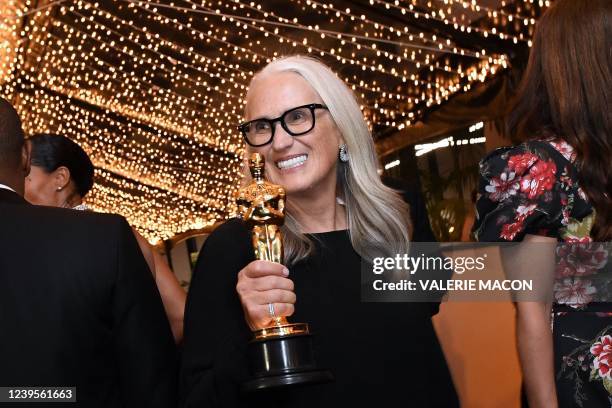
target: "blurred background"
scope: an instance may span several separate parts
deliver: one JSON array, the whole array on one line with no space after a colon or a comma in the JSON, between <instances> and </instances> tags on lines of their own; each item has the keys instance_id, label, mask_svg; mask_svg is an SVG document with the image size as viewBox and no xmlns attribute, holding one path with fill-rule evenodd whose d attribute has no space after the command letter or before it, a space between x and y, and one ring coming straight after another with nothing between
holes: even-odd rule
<instances>
[{"instance_id":1,"label":"blurred background","mask_svg":"<svg viewBox=\"0 0 612 408\"><path fill-rule=\"evenodd\" d=\"M242 142L236 126L242 119L243 100L250 77L274 57L297 53L315 56L331 66L357 95L376 144L383 173L421 188L433 231L439 241L470 241L478 162L490 149L511 143L504 138L503 117L527 61L535 23L551 2L538 0L343 0L328 2L309 0L170 0L149 1L127 0L3 0L0 4L0 94L15 104L28 134L40 132L60 133L74 139L87 151L96 166L95 187L85 201L95 211L120 213L164 254L184 287L188 287L193 265L206 236L232 213L231 195L237 188L241 172ZM520 378L514 343L512 303L489 304L446 303L435 320L464 407L518 407Z\"/></svg>"}]
</instances>

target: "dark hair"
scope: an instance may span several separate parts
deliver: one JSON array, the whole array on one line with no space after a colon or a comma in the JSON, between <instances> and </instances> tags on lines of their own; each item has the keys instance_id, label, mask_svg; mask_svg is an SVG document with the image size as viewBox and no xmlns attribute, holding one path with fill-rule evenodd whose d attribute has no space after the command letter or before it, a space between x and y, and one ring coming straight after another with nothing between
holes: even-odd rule
<instances>
[{"instance_id":1,"label":"dark hair","mask_svg":"<svg viewBox=\"0 0 612 408\"><path fill-rule=\"evenodd\" d=\"M93 185L94 167L87 153L76 143L70 139L64 136L52 134L37 134L29 138L31 145L31 165L43 168L48 174L60 167L66 167L70 172L71 179L74 181L78 193L82 198L89 192Z\"/></svg>"},{"instance_id":2,"label":"dark hair","mask_svg":"<svg viewBox=\"0 0 612 408\"><path fill-rule=\"evenodd\" d=\"M21 158L21 154L24 143L24 134L19 116L13 106L6 100L0 97L0 167L12 170L19 165Z\"/></svg>"},{"instance_id":3,"label":"dark hair","mask_svg":"<svg viewBox=\"0 0 612 408\"><path fill-rule=\"evenodd\" d=\"M611 203L612 183L610 168L612 161L612 150L610 139L612 132L611 94L612 84L612 50L610 40L612 36L612 0L558 0L544 14L537 25L528 64L508 119L508 130L515 141L553 136L565 139L576 150L580 184L597 214L591 234L594 239L604 241L612 239Z\"/></svg>"}]
</instances>

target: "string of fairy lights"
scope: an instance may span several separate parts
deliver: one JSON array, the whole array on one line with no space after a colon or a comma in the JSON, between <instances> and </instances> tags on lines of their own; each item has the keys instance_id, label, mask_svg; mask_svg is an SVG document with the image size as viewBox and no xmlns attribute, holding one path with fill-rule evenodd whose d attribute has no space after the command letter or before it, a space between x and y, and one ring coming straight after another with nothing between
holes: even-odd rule
<instances>
[{"instance_id":1,"label":"string of fairy lights","mask_svg":"<svg viewBox=\"0 0 612 408\"><path fill-rule=\"evenodd\" d=\"M358 2L303 0L274 1L250 0L112 0L5 0L0 7L0 94L13 102L21 116L27 133L47 132L60 133L77 141L88 153L96 166L95 187L85 200L96 211L120 213L153 243L190 230L204 228L226 218L231 210L230 198L241 180L243 145L235 125L241 121L249 79L265 64L280 56L298 53L316 56L331 66L359 97L363 114L374 135L399 131L417 122L426 113L458 93L465 92L510 66L507 49L520 43L530 46L535 22L550 1L534 0L500 1L496 8L480 0L365 0Z\"/></svg>"},{"instance_id":2,"label":"string of fairy lights","mask_svg":"<svg viewBox=\"0 0 612 408\"><path fill-rule=\"evenodd\" d=\"M329 55L334 55L337 60L343 64L357 65L363 72L372 71L387 74L404 83L409 82L413 82L417 85L424 85L427 92L423 92L412 97L408 96L408 105L423 103L428 107L447 99L452 95L447 89L442 88L440 94L436 94L436 90L441 87L438 81L420 81L413 75L409 78L388 72L376 66L351 59L346 59L341 56L341 48L337 49L333 48L328 52L321 52L320 48L314 48L306 42L302 41L305 51L310 54L319 52L322 57ZM458 69L460 78L467 78L482 80L482 78L492 71L495 72L501 66L505 67L507 64L504 56L494 59L489 57L490 61L484 62L485 66L472 67L470 71L466 73L462 72L461 65ZM367 107L376 109L382 115L394 119L402 114L399 110L386 108L375 100L374 104ZM158 4L149 2L145 3L138 1L132 1L131 4L137 4L140 6L139 11L145 11L150 8L157 10ZM208 9L207 12L212 13L223 21L226 19L230 22L234 21L232 16L225 14L218 9L214 10ZM263 32L264 36L273 35L278 35L267 30L263 27L256 24L252 23L255 32ZM397 126L399 122L384 120L382 123L387 126ZM164 18L163 22L167 24L180 24L177 19L171 20ZM279 42L288 42L292 39L283 36L279 36ZM456 80L451 80L447 87L456 87ZM156 14L152 18L161 22L163 18ZM249 33L244 33L240 30L237 35L243 35L248 38ZM362 100L366 100L371 99L362 93L361 96ZM225 39L229 32L225 29L222 33ZM382 97L386 99L390 99L394 96L390 94ZM468 84L462 88L465 91L470 89L470 85ZM292 41L292 47L298 45L298 41ZM374 121L379 121L375 113L373 113L373 117ZM190 30L194 36L198 34L196 30ZM188 24L192 24L193 20L190 15ZM164 8L176 8L176 6L164 6ZM411 124L409 118L404 125ZM478 74L484 67L484 74ZM348 81L355 90L355 85ZM254 52L247 50L247 54ZM429 69L433 71L433 64ZM195 11L200 11L196 6ZM449 71L448 66L444 71ZM274 52L272 56L278 56ZM419 62L416 68L420 68ZM374 91L380 92L380 88ZM408 110L413 106L407 106ZM195 10L193 7L188 10ZM402 97L406 97L405 92ZM271 59L267 58L266 62ZM376 84L375 80L372 84ZM188 9L183 7L184 10ZM395 72L394 68L391 69Z\"/></svg>"}]
</instances>

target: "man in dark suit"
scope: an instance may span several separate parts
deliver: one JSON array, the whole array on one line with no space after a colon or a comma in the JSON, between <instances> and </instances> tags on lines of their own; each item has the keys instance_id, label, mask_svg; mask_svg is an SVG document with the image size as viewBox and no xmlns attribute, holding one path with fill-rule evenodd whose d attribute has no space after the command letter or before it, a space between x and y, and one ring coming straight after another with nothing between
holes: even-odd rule
<instances>
[{"instance_id":1,"label":"man in dark suit","mask_svg":"<svg viewBox=\"0 0 612 408\"><path fill-rule=\"evenodd\" d=\"M61 387L76 387L76 403L66 404L71 407L171 407L176 405L176 381L177 357L172 335L157 288L132 232L125 219L119 216L29 205L23 198L24 180L29 170L29 152L17 113L7 101L0 98L0 387L48 386ZM64 405L46 403L54 407Z\"/></svg>"}]
</instances>

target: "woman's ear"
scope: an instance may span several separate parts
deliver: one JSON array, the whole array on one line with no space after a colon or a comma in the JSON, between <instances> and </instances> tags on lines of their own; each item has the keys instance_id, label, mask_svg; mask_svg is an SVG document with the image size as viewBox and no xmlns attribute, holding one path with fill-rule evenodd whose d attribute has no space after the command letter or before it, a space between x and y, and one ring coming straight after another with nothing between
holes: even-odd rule
<instances>
[{"instance_id":1,"label":"woman's ear","mask_svg":"<svg viewBox=\"0 0 612 408\"><path fill-rule=\"evenodd\" d=\"M21 166L20 166L22 169L24 174L24 178L28 176L31 170L31 146L30 142L26 140L24 144L22 149Z\"/></svg>"},{"instance_id":2,"label":"woman's ear","mask_svg":"<svg viewBox=\"0 0 612 408\"><path fill-rule=\"evenodd\" d=\"M70 182L71 177L70 172L68 168L64 166L59 166L53 173L54 181L56 190L61 190L67 187Z\"/></svg>"}]
</instances>

